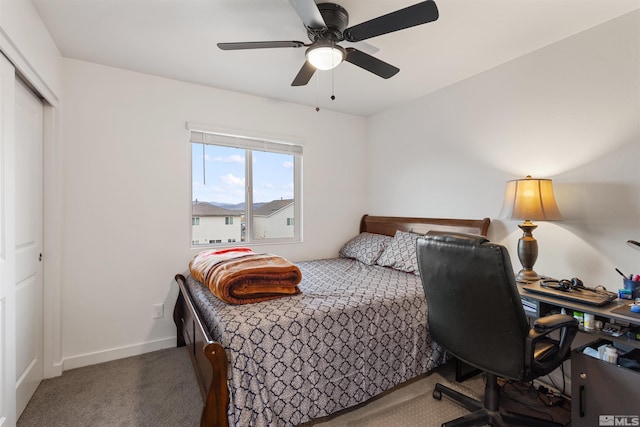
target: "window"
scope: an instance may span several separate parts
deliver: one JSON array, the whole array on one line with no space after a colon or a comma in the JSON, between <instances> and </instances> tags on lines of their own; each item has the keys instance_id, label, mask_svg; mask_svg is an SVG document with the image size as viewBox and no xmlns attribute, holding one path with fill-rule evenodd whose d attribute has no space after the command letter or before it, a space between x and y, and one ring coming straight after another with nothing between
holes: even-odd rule
<instances>
[{"instance_id":1,"label":"window","mask_svg":"<svg viewBox=\"0 0 640 427\"><path fill-rule=\"evenodd\" d=\"M200 225L200 218L198 217L192 217L192 226L196 226Z\"/></svg>"},{"instance_id":2,"label":"window","mask_svg":"<svg viewBox=\"0 0 640 427\"><path fill-rule=\"evenodd\" d=\"M191 129L190 138L192 153L192 242L226 243L243 242L293 242L301 240L301 182L302 146L294 144L201 131ZM199 243L192 246L202 246L208 243ZM198 225L193 221L198 217Z\"/></svg>"}]
</instances>

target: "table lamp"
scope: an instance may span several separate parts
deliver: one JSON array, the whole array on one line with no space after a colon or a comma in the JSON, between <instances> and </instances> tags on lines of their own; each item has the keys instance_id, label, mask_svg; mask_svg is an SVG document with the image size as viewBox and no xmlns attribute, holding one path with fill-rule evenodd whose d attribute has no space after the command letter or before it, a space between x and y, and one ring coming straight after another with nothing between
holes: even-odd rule
<instances>
[{"instance_id":1,"label":"table lamp","mask_svg":"<svg viewBox=\"0 0 640 427\"><path fill-rule=\"evenodd\" d=\"M508 181L500 217L508 219L521 219L525 221L518 227L523 230L523 235L518 242L518 256L523 268L517 273L516 281L535 281L540 279L539 275L532 269L538 257L538 241L533 237L532 232L537 226L530 221L546 220L561 220L562 216L555 201L551 179L534 179L529 175L525 179Z\"/></svg>"}]
</instances>

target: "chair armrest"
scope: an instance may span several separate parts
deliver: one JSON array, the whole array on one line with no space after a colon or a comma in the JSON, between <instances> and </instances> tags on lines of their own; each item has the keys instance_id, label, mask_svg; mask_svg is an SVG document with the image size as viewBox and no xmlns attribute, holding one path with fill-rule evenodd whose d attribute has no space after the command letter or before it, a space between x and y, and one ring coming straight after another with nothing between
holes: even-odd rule
<instances>
[{"instance_id":1,"label":"chair armrest","mask_svg":"<svg viewBox=\"0 0 640 427\"><path fill-rule=\"evenodd\" d=\"M550 372L570 356L571 344L578 330L578 321L571 316L560 314L555 314L537 319L526 340L525 366L537 375L544 375ZM554 344L552 350L545 353L537 359L535 357L536 346L540 343ZM558 341L548 336L554 331L559 331L560 337Z\"/></svg>"},{"instance_id":2,"label":"chair armrest","mask_svg":"<svg viewBox=\"0 0 640 427\"><path fill-rule=\"evenodd\" d=\"M551 331L564 327L573 325L578 326L578 321L573 317L568 315L562 314L554 314L552 315L546 316L539 318L534 321L534 330L537 332L546 334Z\"/></svg>"}]
</instances>

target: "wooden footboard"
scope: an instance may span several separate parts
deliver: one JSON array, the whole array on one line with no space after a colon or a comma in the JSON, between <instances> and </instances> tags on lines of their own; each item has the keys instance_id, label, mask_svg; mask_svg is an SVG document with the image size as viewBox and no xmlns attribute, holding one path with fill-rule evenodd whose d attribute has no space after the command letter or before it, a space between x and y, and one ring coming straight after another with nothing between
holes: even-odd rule
<instances>
[{"instance_id":1,"label":"wooden footboard","mask_svg":"<svg viewBox=\"0 0 640 427\"><path fill-rule=\"evenodd\" d=\"M202 322L197 312L185 283L185 277L179 274L174 277L179 287L179 295L174 310L174 319L177 329L177 347L186 346L191 359L200 388L203 400L203 408L200 425L202 427L228 427L227 409L229 400L227 385L227 376L228 362L224 348L217 342L212 339L206 327Z\"/></svg>"}]
</instances>

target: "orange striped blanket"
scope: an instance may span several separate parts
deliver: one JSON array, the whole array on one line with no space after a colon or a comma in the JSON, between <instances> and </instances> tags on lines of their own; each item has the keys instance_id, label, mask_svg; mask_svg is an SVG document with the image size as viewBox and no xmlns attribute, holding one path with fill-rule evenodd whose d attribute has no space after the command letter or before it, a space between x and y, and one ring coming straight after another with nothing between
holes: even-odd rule
<instances>
[{"instance_id":1,"label":"orange striped blanket","mask_svg":"<svg viewBox=\"0 0 640 427\"><path fill-rule=\"evenodd\" d=\"M302 275L298 267L282 257L265 253L255 253L249 248L232 248L220 250L209 250L198 253L189 264L190 273L195 279L207 286L214 295L224 302L231 304L245 304L259 302L302 293L297 285L302 280Z\"/></svg>"}]
</instances>

